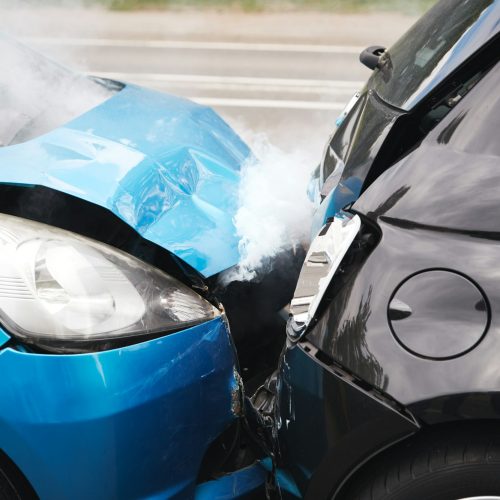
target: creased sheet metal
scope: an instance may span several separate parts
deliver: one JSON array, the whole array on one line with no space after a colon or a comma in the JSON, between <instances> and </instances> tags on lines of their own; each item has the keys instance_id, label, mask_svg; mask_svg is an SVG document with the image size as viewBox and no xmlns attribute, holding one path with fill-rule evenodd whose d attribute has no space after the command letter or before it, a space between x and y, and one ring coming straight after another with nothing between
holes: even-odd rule
<instances>
[{"instance_id":1,"label":"creased sheet metal","mask_svg":"<svg viewBox=\"0 0 500 500\"><path fill-rule=\"evenodd\" d=\"M21 144L0 148L0 168L3 183L46 186L81 198L109 209L149 240L169 250L208 277L236 264L239 260L238 241L233 221L237 206L241 165L252 157L250 150L227 124L212 110L183 99L129 85L102 104L58 129Z\"/></svg>"}]
</instances>

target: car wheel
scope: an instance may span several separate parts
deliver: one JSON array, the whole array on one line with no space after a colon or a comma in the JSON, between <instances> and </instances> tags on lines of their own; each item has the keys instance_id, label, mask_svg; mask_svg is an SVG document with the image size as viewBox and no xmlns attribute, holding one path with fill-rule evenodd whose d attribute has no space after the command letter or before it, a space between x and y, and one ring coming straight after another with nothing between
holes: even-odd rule
<instances>
[{"instance_id":1,"label":"car wheel","mask_svg":"<svg viewBox=\"0 0 500 500\"><path fill-rule=\"evenodd\" d=\"M483 430L460 428L450 431L433 432L424 436L419 435L391 450L383 453L351 479L347 487L338 498L344 500L491 500L500 500L500 423Z\"/></svg>"}]
</instances>

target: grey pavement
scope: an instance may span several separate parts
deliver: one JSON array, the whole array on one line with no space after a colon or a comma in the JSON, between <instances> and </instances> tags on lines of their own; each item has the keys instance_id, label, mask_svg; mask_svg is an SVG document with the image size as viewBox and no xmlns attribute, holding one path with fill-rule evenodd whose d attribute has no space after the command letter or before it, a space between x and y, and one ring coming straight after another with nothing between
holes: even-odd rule
<instances>
[{"instance_id":1,"label":"grey pavement","mask_svg":"<svg viewBox=\"0 0 500 500\"><path fill-rule=\"evenodd\" d=\"M338 113L371 73L358 62L360 49L372 44L390 45L415 21L414 17L388 13L380 14L344 15L312 12L260 13L247 14L238 12L181 10L176 11L110 12L102 9L60 8L4 8L0 2L0 30L12 34L38 49L72 66L89 73L131 82L187 97L213 107L247 139L257 132L265 134L283 150L306 146L318 159Z\"/></svg>"}]
</instances>

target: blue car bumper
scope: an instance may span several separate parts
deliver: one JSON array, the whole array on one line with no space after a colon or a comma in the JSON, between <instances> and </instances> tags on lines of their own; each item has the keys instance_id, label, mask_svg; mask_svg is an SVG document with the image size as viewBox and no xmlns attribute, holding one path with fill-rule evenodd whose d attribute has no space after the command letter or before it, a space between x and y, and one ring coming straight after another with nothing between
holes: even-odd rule
<instances>
[{"instance_id":1,"label":"blue car bumper","mask_svg":"<svg viewBox=\"0 0 500 500\"><path fill-rule=\"evenodd\" d=\"M234 420L233 399L239 390L235 369L234 349L224 319L218 318L207 323L151 341L105 352L73 355L55 355L27 353L7 347L0 352L0 440L3 450L21 470L42 499L187 498L194 496L198 470L204 454L211 442Z\"/></svg>"}]
</instances>

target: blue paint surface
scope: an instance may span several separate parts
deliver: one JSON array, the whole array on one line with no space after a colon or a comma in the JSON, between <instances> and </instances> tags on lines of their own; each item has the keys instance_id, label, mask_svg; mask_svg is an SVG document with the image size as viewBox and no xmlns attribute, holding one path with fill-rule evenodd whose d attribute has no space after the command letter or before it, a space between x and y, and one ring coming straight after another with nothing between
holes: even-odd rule
<instances>
[{"instance_id":1,"label":"blue paint surface","mask_svg":"<svg viewBox=\"0 0 500 500\"><path fill-rule=\"evenodd\" d=\"M161 338L119 349L91 354L65 355L34 354L7 348L0 352L0 446L21 469L42 499L90 499L189 498L195 495L195 483L201 461L209 445L235 418L231 409L231 393L236 384L234 373L234 352L224 320L219 319Z\"/></svg>"},{"instance_id":2,"label":"blue paint surface","mask_svg":"<svg viewBox=\"0 0 500 500\"><path fill-rule=\"evenodd\" d=\"M195 500L235 500L246 497L250 494L256 495L260 492L261 498L265 498L265 483L267 474L264 468L258 463L255 465L242 469L218 479L201 484L196 488Z\"/></svg>"},{"instance_id":3,"label":"blue paint surface","mask_svg":"<svg viewBox=\"0 0 500 500\"><path fill-rule=\"evenodd\" d=\"M251 157L251 152L233 130L214 111L183 99L129 85L99 106L59 128L29 141L0 149L0 178L2 183L46 186L78 197L109 209L147 239L167 249L191 265L207 278L236 264L239 260L238 239L233 222L237 207L241 165Z\"/></svg>"},{"instance_id":4,"label":"blue paint surface","mask_svg":"<svg viewBox=\"0 0 500 500\"><path fill-rule=\"evenodd\" d=\"M279 486L282 499L292 499L303 498L295 482L291 473L286 470L281 468L277 468L276 473L276 481ZM265 458L260 462L262 467L268 472L272 470L272 462L270 458Z\"/></svg>"},{"instance_id":5,"label":"blue paint surface","mask_svg":"<svg viewBox=\"0 0 500 500\"><path fill-rule=\"evenodd\" d=\"M352 176L340 181L339 183L316 208L311 225L311 240L315 237L329 218L333 217L349 204L357 200L361 191L362 185L362 179Z\"/></svg>"},{"instance_id":6,"label":"blue paint surface","mask_svg":"<svg viewBox=\"0 0 500 500\"><path fill-rule=\"evenodd\" d=\"M0 326L0 347L6 344L11 338Z\"/></svg>"}]
</instances>

